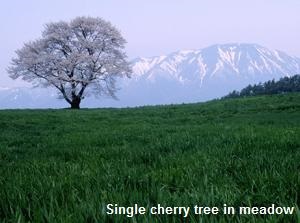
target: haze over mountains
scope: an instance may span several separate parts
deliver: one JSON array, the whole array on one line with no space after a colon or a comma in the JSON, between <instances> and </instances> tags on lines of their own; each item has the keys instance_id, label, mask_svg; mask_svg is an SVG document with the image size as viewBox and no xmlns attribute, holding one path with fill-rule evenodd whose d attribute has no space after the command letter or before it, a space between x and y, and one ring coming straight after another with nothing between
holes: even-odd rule
<instances>
[{"instance_id":1,"label":"haze over mountains","mask_svg":"<svg viewBox=\"0 0 300 223\"><path fill-rule=\"evenodd\" d=\"M222 45L215 45L199 50L188 50L175 52L168 55L146 58L138 58L132 61L133 74L131 79L121 79L118 81L120 89L117 95L119 100L87 98L83 100L82 107L121 107L146 105L196 102L203 101L223 96L233 90L239 90L247 85L296 74L300 72L300 59L296 57L290 56L283 52L274 50L270 50L262 46L255 44L224 44ZM54 89L23 88L15 89L0 89L0 108L46 108L69 107L63 100L58 100Z\"/></svg>"}]
</instances>

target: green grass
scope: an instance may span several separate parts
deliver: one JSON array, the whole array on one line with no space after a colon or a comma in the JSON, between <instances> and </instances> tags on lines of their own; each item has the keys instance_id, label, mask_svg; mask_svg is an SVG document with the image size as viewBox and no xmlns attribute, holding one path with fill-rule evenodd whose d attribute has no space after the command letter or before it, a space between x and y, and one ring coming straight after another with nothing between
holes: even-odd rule
<instances>
[{"instance_id":1,"label":"green grass","mask_svg":"<svg viewBox=\"0 0 300 223\"><path fill-rule=\"evenodd\" d=\"M54 110L0 110L0 222L71 222L235 222L300 222L300 94L288 94L286 95L252 97L240 99L232 99L196 104L161 106L123 109ZM280 206L295 206L296 210L294 215L215 215L190 215L186 220L177 215L163 215L157 216L143 215L127 218L122 215L107 215L105 212L107 203L115 203L121 206L130 206L136 203L142 206L149 207L158 203L167 206L213 206L222 207L224 203L231 206L269 206L273 204Z\"/></svg>"}]
</instances>

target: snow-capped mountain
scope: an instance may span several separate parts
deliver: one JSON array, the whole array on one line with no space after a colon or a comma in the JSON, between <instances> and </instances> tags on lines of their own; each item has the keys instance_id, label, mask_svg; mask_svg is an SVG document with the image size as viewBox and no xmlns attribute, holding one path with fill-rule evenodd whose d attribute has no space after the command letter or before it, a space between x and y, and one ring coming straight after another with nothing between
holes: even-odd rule
<instances>
[{"instance_id":1,"label":"snow-capped mountain","mask_svg":"<svg viewBox=\"0 0 300 223\"><path fill-rule=\"evenodd\" d=\"M221 45L215 45L199 50L188 50L175 52L168 55L146 58L138 58L132 61L132 65L133 73L131 79L119 79L119 86L121 89L118 93L118 102L111 99L102 99L88 98L84 100L82 106L87 107L95 107L110 106L114 107L135 106L151 104L162 104L196 102L207 100L222 96L233 90L239 90L247 85L296 74L300 74L300 59L296 57L290 56L283 52L275 50L271 50L256 44L225 44ZM67 107L68 105L62 101L57 101L54 90L40 89L0 89L0 108L15 107L21 108L26 107Z\"/></svg>"},{"instance_id":2,"label":"snow-capped mountain","mask_svg":"<svg viewBox=\"0 0 300 223\"><path fill-rule=\"evenodd\" d=\"M295 57L290 56L283 52L274 50L270 50L264 47L254 44L226 44L222 45L216 45L200 50L179 51L166 56L161 56L149 58L139 58L133 61L133 70L137 77L147 75L150 81L163 74L164 77L174 78L181 82L188 81L195 81L195 78L201 82L208 78L217 77L223 77L226 79L232 77L239 77L251 79L262 78L269 75L279 77L283 75L288 75L300 69L300 59Z\"/></svg>"},{"instance_id":3,"label":"snow-capped mountain","mask_svg":"<svg viewBox=\"0 0 300 223\"><path fill-rule=\"evenodd\" d=\"M300 72L300 59L295 57L290 56L283 52L274 50L270 50L256 44L226 44L222 45L215 45L199 50L179 51L166 56L161 56L149 58L139 58L133 61L133 66L134 76L131 81L140 84L153 85L153 87L159 85L172 99L175 103L177 97L183 97L184 100L193 101L205 100L224 95L233 90L242 88L249 84L263 82L272 79L279 79L280 77L293 75ZM182 89L182 93L178 94L179 89ZM168 92L169 88L173 92Z\"/></svg>"}]
</instances>

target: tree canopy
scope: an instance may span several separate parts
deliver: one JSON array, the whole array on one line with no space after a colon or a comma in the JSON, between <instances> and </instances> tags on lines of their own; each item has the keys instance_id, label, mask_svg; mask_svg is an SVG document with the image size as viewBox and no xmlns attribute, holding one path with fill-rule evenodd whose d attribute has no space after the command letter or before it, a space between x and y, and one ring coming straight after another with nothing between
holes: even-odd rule
<instances>
[{"instance_id":1,"label":"tree canopy","mask_svg":"<svg viewBox=\"0 0 300 223\"><path fill-rule=\"evenodd\" d=\"M12 59L12 65L7 69L12 79L21 78L38 86L53 86L58 90L60 97L65 99L71 106L71 108L79 108L81 100L86 96L90 94L102 95L104 94L115 98L115 93L117 89L115 83L117 77L130 76L131 70L124 50L125 40L117 29L108 22L100 18L84 17L78 17L69 22L64 21L46 24L45 28L40 39L26 43L22 48L16 51L17 57Z\"/></svg>"},{"instance_id":2,"label":"tree canopy","mask_svg":"<svg viewBox=\"0 0 300 223\"><path fill-rule=\"evenodd\" d=\"M249 85L241 90L242 91L233 91L224 97L225 98L232 98L250 96L262 95L277 94L292 92L300 92L300 75L293 75L295 76L281 78L277 81L273 80L275 79L266 82L252 85Z\"/></svg>"}]
</instances>

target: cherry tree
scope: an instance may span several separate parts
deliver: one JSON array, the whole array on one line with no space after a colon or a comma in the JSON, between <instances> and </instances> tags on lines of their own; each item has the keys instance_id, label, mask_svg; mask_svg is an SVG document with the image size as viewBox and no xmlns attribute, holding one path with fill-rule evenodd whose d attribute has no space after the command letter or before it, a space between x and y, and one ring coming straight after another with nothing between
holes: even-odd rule
<instances>
[{"instance_id":1,"label":"cherry tree","mask_svg":"<svg viewBox=\"0 0 300 223\"><path fill-rule=\"evenodd\" d=\"M40 39L27 43L20 49L16 51L17 57L12 59L12 63L8 70L10 77L14 79L21 78L26 81L30 82L36 86L42 86L47 87L52 86L57 89L60 97L64 99L70 104L71 108L78 109L83 98L91 94L100 95L107 95L115 98L115 93L117 89L115 84L117 77L130 76L131 70L124 50L125 40L117 29L108 22L100 18L84 17L78 17L69 22L59 22L47 24Z\"/></svg>"}]
</instances>

